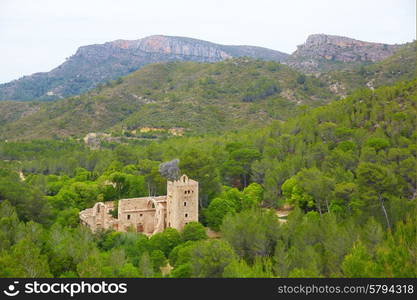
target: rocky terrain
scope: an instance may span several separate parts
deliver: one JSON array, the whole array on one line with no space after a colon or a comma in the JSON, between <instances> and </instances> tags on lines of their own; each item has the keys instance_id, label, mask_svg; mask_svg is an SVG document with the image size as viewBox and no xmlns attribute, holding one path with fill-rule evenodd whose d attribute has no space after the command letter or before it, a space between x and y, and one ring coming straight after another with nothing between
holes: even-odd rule
<instances>
[{"instance_id":1,"label":"rocky terrain","mask_svg":"<svg viewBox=\"0 0 417 300\"><path fill-rule=\"evenodd\" d=\"M118 40L101 44L91 45L80 47L74 55L61 65L49 72L37 73L0 85L0 100L19 100L28 101L36 99L45 100L52 100L74 95L78 95L98 85L135 71L145 65L157 62L182 61L209 62L215 62L234 57L248 56L253 58L277 61L283 61L288 55L281 52L260 47L246 46L227 46L190 38L156 35L137 40Z\"/></svg>"},{"instance_id":2,"label":"rocky terrain","mask_svg":"<svg viewBox=\"0 0 417 300\"><path fill-rule=\"evenodd\" d=\"M44 102L38 112L12 120L0 127L0 139L22 139L64 137L72 136L79 138L89 133L115 133L115 136L123 135L129 138L151 138L162 135L177 136L185 134L217 133L249 126L262 126L272 120L284 120L296 113L300 106L318 106L332 100L335 95L318 79L295 71L289 67L276 62L255 60L246 58L234 58L214 63L176 62L150 64L124 77L120 81L90 91L80 95L52 102Z\"/></svg>"},{"instance_id":3,"label":"rocky terrain","mask_svg":"<svg viewBox=\"0 0 417 300\"><path fill-rule=\"evenodd\" d=\"M62 64L49 72L37 73L0 85L0 100L16 100L25 101L40 100L47 101L81 94L100 85L109 84L120 77L131 73L148 64L159 62L188 61L209 63L216 62L235 57L247 57L284 63L297 70L309 74L316 75L335 70L349 70L359 66L375 63L393 55L402 45L394 45L366 42L345 37L321 34L315 34L309 36L304 44L299 46L293 54L289 55L282 52L260 47L222 45L192 38L156 35L136 40L118 40L101 44L82 46L75 53Z\"/></svg>"},{"instance_id":4,"label":"rocky terrain","mask_svg":"<svg viewBox=\"0 0 417 300\"><path fill-rule=\"evenodd\" d=\"M381 86L394 84L398 81L408 81L413 80L416 76L416 41L402 45L400 49L396 50L394 54L378 62L363 65L359 65L353 68L336 70L322 73L319 77L322 81L326 82L330 89L339 96L344 97L350 92L356 89L363 88L367 88L374 89Z\"/></svg>"},{"instance_id":5,"label":"rocky terrain","mask_svg":"<svg viewBox=\"0 0 417 300\"><path fill-rule=\"evenodd\" d=\"M286 63L291 66L301 71L309 73L317 73L330 70L350 68L364 63L374 63L382 60L394 54L395 51L399 49L402 45L392 45L377 43L366 42L340 36L320 34L315 34L309 36L304 44L298 46L296 51L287 59Z\"/></svg>"},{"instance_id":6,"label":"rocky terrain","mask_svg":"<svg viewBox=\"0 0 417 300\"><path fill-rule=\"evenodd\" d=\"M244 58L233 58L214 63L182 62L155 63L144 66L139 70L80 95L52 102L34 102L0 101L0 139L23 139L74 136L84 136L90 132L100 132L115 133L130 139L154 138L196 133L219 132L226 130L263 124L272 120L284 120L297 113L300 105L317 106L339 98L344 98L356 89L365 88L373 89L383 85L391 85L400 80L408 81L415 78L416 58L416 42L403 45L392 55L378 62L365 61L361 63L349 62L337 62L344 65L344 68L322 72L317 76L310 76L297 71L281 63ZM171 46L158 40L149 39L147 43L132 44L132 42L120 41L112 43L113 47L130 49L136 47L143 49L156 49L160 53L166 51L186 53L190 56L220 59L229 55L224 51L219 49L176 47ZM90 46L79 49L78 56L95 57L88 51L94 51ZM366 57L376 59L380 57L375 53ZM176 128L181 128L182 132L169 132Z\"/></svg>"}]
</instances>

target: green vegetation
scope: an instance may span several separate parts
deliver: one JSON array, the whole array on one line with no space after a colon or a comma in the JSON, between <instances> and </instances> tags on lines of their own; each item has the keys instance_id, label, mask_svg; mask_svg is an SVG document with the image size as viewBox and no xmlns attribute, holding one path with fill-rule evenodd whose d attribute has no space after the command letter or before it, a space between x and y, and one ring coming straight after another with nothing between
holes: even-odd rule
<instances>
[{"instance_id":1,"label":"green vegetation","mask_svg":"<svg viewBox=\"0 0 417 300\"><path fill-rule=\"evenodd\" d=\"M11 81L0 85L0 100L36 101L53 101L82 94L95 88L101 89L119 84L124 80L120 77L131 73L147 65L154 63L178 61L211 62L220 61L230 57L244 57L248 56L254 59L261 59L271 61L283 61L289 54L278 51L261 47L251 46L242 46L222 45L192 38L171 36L154 35L137 40L119 40L107 42L103 44L86 45L79 48L74 55L67 58L65 62L48 72L40 72ZM162 50L159 45L165 45Z\"/></svg>"},{"instance_id":2,"label":"green vegetation","mask_svg":"<svg viewBox=\"0 0 417 300\"><path fill-rule=\"evenodd\" d=\"M304 277L416 277L417 228L416 165L416 118L417 80L372 90L358 90L347 98L313 109L301 111L299 115L284 122L277 121L260 129L246 128L217 135L174 137L146 143L109 144L98 150L91 150L75 139L0 142L0 277ZM189 223L182 233L170 228L149 238L134 232L121 233L110 230L93 233L78 225L78 212L98 201L116 201L120 198L165 194L165 182L158 172L159 163L179 157L181 171L199 182L202 208L199 223ZM249 91L269 89L269 81L255 82L239 92L238 101L243 105L265 101L255 96L253 103L242 103L243 95ZM275 210L286 204L293 208L285 222L279 222ZM219 231L219 238L208 238L204 226ZM168 262L173 268L169 275L161 270ZM294 84L304 84L300 78L294 72ZM178 67L169 64L155 66L159 68ZM202 91L209 80L198 84ZM207 67L217 71L218 63ZM279 87L283 89L285 84L280 81ZM252 67L259 62L248 62ZM121 85L130 80L128 76Z\"/></svg>"},{"instance_id":3,"label":"green vegetation","mask_svg":"<svg viewBox=\"0 0 417 300\"><path fill-rule=\"evenodd\" d=\"M50 103L22 102L0 102L0 138L11 140L72 137L79 138L90 132L107 132L122 142L134 140L140 142L171 137L173 133L168 129L179 129L181 133L186 135L217 134L236 129L262 127L274 120L284 121L305 112L306 108L319 106L336 99L345 97L358 88L374 88L394 84L398 81L415 79L416 61L416 41L404 45L391 56L377 63L357 63L349 67L322 73L318 78L297 72L287 66L275 62L258 60L242 57L215 63L175 62L148 65L127 76L98 85L96 89L80 95ZM145 128L150 131L140 131Z\"/></svg>"},{"instance_id":4,"label":"green vegetation","mask_svg":"<svg viewBox=\"0 0 417 300\"><path fill-rule=\"evenodd\" d=\"M40 104L35 102L26 102L6 101L0 101L0 126L10 123L19 119L26 115L36 112L39 108Z\"/></svg>"},{"instance_id":5,"label":"green vegetation","mask_svg":"<svg viewBox=\"0 0 417 300\"><path fill-rule=\"evenodd\" d=\"M416 42L414 41L403 46L391 56L379 62L371 64L359 65L354 68L344 70L334 71L322 74L319 78L329 84L339 83L341 86L337 92L342 95L346 95L350 91L354 89L369 87L373 87L374 88L386 85L391 85L398 81L409 80L413 80L416 76Z\"/></svg>"},{"instance_id":6,"label":"green vegetation","mask_svg":"<svg viewBox=\"0 0 417 300\"><path fill-rule=\"evenodd\" d=\"M415 42L405 46L386 60L346 70L331 71L317 78L297 72L279 63L242 58L209 64L186 62L149 65L123 78L104 84L85 94L51 103L0 102L0 277L338 277L417 277L416 253L417 249L417 140L416 127L417 82L415 78ZM166 194L166 181L158 173L160 163L179 158L181 172L199 181L200 221L187 224L182 232L169 228L150 237L134 232L121 233L109 230L94 233L79 225L79 212L101 201L117 201L122 198ZM97 149L88 148L80 138L89 132L107 132ZM173 127L185 134L176 136L169 132Z\"/></svg>"},{"instance_id":7,"label":"green vegetation","mask_svg":"<svg viewBox=\"0 0 417 300\"><path fill-rule=\"evenodd\" d=\"M79 137L91 132L108 132L114 135L141 138L148 138L156 132L144 134L137 130L144 127L168 129L173 128L185 128L186 133L193 134L219 133L244 127L263 126L272 120L286 120L304 108L300 104L318 106L331 100L333 95L320 80L306 75L303 84L297 83L300 74L286 66L275 62L269 62L244 58L239 58L216 63L201 63L189 62L163 63L148 65L118 81L105 85L101 85L96 89L85 94L41 105L38 111L27 116L22 115L16 121L5 124L0 130L0 136L9 140L43 138Z\"/></svg>"}]
</instances>

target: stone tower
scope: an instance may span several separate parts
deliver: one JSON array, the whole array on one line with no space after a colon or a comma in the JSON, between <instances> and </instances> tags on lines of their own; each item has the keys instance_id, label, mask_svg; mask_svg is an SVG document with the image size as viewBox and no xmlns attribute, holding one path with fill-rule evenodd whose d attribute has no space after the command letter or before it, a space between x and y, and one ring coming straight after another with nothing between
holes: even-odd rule
<instances>
[{"instance_id":1,"label":"stone tower","mask_svg":"<svg viewBox=\"0 0 417 300\"><path fill-rule=\"evenodd\" d=\"M174 228L181 231L187 223L195 221L198 222L198 182L190 179L186 175L182 175L179 180L173 181L168 181L167 186L167 201L166 222L166 226Z\"/></svg>"}]
</instances>

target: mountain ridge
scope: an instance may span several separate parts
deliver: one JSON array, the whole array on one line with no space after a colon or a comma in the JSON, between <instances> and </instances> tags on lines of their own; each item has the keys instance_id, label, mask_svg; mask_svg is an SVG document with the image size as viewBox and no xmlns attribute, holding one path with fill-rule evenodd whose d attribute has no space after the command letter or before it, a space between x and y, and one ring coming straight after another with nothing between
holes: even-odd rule
<instances>
[{"instance_id":1,"label":"mountain ridge","mask_svg":"<svg viewBox=\"0 0 417 300\"><path fill-rule=\"evenodd\" d=\"M130 73L150 63L177 61L215 62L234 57L247 56L257 59L263 59L277 61L281 61L289 55L275 50L254 46L238 46L222 45L191 38L154 35L136 40L117 40L100 44L82 46L77 49L76 53L67 59L64 63L48 72L37 73L0 85L0 100L21 100L25 101L36 100L52 100L77 95L108 81Z\"/></svg>"},{"instance_id":2,"label":"mountain ridge","mask_svg":"<svg viewBox=\"0 0 417 300\"><path fill-rule=\"evenodd\" d=\"M0 84L0 100L32 101L37 100L45 101L79 95L100 85L133 72L148 64L160 62L189 61L211 63L242 56L258 59L281 62L303 73L317 75L336 70L350 70L362 65L373 64L393 55L406 44L394 45L362 41L346 37L326 34L313 34L308 36L305 43L299 46L291 55L278 51L257 46L239 45L224 45L187 37L160 35L153 35L135 40L128 40L120 39L100 44L87 45L79 47L75 53L62 64L48 72L35 73L7 83Z\"/></svg>"},{"instance_id":3,"label":"mountain ridge","mask_svg":"<svg viewBox=\"0 0 417 300\"><path fill-rule=\"evenodd\" d=\"M369 64L356 66L352 68L341 70L333 70L320 74L319 77L322 81L326 82L335 93L343 97L347 95L349 91L362 88L367 88L374 89L381 86L393 85L398 81L412 81L416 76L416 48L417 44L415 40L414 42L405 44L392 55L378 62Z\"/></svg>"},{"instance_id":4,"label":"mountain ridge","mask_svg":"<svg viewBox=\"0 0 417 300\"><path fill-rule=\"evenodd\" d=\"M363 63L374 63L382 60L392 55L404 45L393 45L381 43L368 42L342 36L323 34L313 34L308 36L305 42L297 47L297 50L286 60L286 64L300 71L307 73L320 73L326 71L341 69L348 69Z\"/></svg>"},{"instance_id":5,"label":"mountain ridge","mask_svg":"<svg viewBox=\"0 0 417 300\"><path fill-rule=\"evenodd\" d=\"M415 78L416 56L416 41L405 45L393 55L377 63L361 64L345 70L334 70L322 73L318 76L311 76L298 72L286 65L274 62L262 61L245 58L235 58L215 63L175 62L150 64L117 80L111 81L83 94L50 103L7 101L0 101L0 124L4 127L0 131L1 138L10 139L41 137L81 135L89 132L114 131L120 134L126 129L132 132L146 128L162 128L166 131L172 128L180 127L185 129L194 128L194 132L205 132L204 127L211 131L222 131L221 127L233 129L250 124L268 121L272 119L283 120L294 113L300 104L315 105L345 97L357 88L373 89L383 85L391 85L398 81L408 81ZM84 121L72 121L74 115Z\"/></svg>"},{"instance_id":6,"label":"mountain ridge","mask_svg":"<svg viewBox=\"0 0 417 300\"><path fill-rule=\"evenodd\" d=\"M284 65L274 62L242 58L234 58L216 63L174 62L150 64L116 81L80 95L49 103L43 103L41 109L4 125L0 130L0 136L7 140L72 136L83 136L90 132L114 131L119 133L125 130L134 131L143 128L184 128L186 132L197 133L222 132L228 129L235 129L254 124L262 124L274 119L283 120L294 113L303 103L314 106L325 103L334 95L314 77L303 75ZM303 79L302 83L296 82L299 77ZM20 114L17 110L14 116Z\"/></svg>"}]
</instances>

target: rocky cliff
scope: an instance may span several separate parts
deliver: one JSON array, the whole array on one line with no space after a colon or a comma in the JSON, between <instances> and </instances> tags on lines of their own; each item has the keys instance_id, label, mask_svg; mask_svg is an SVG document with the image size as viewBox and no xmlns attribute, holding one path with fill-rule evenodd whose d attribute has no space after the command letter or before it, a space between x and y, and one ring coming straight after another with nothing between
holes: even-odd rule
<instances>
[{"instance_id":1,"label":"rocky cliff","mask_svg":"<svg viewBox=\"0 0 417 300\"><path fill-rule=\"evenodd\" d=\"M310 73L315 73L335 69L339 69L352 67L362 63L372 63L380 61L392 55L402 45L392 45L377 43L366 42L340 36L320 34L315 34L309 36L304 44L298 46L296 51L287 59L287 64L299 70Z\"/></svg>"},{"instance_id":2,"label":"rocky cliff","mask_svg":"<svg viewBox=\"0 0 417 300\"><path fill-rule=\"evenodd\" d=\"M5 84L0 85L0 100L31 100L35 99L50 100L80 94L100 84L132 72L147 64L158 62L181 61L215 62L234 57L248 56L254 58L277 61L283 61L288 55L281 52L260 47L246 46L227 46L190 38L156 35L137 40L118 40L101 44L91 45L80 47L74 55L61 65L49 72L33 74Z\"/></svg>"}]
</instances>

